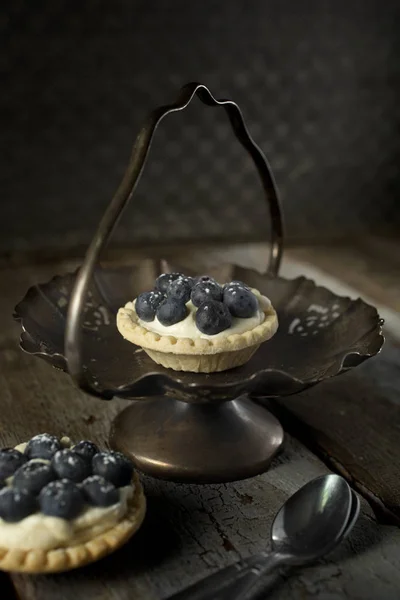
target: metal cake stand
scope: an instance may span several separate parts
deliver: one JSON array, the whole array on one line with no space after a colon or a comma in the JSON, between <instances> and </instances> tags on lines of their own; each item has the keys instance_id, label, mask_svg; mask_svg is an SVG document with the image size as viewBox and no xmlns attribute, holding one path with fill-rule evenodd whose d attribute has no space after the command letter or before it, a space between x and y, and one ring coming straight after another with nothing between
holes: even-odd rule
<instances>
[{"instance_id":1,"label":"metal cake stand","mask_svg":"<svg viewBox=\"0 0 400 600\"><path fill-rule=\"evenodd\" d=\"M115 418L110 435L111 446L130 455L139 469L152 476L184 482L224 482L253 476L266 470L283 441L283 431L278 421L254 399L283 396L299 392L327 378L340 374L379 352L383 344L382 323L375 308L362 301L341 297L303 277L288 281L278 276L282 252L283 232L282 213L273 177L266 159L249 134L238 106L230 100L216 100L204 85L193 83L183 87L175 103L155 110L137 137L125 176L104 215L78 272L54 278L47 283L30 288L15 310L15 317L22 325L21 346L24 351L42 358L67 372L80 389L101 399L110 400L115 396L131 400L130 405ZM116 328L115 316L118 309L141 292L151 288L159 270L160 261L146 261L146 265L102 268L97 262L124 208L130 200L143 170L155 130L162 119L170 113L183 110L196 94L205 105L224 107L237 139L249 153L261 179L271 218L270 261L265 274L232 265L231 278L243 280L269 297L278 313L280 326L276 335L261 347L246 365L229 371L211 374L196 374L172 371L156 364L141 350L123 339Z\"/></svg>"}]
</instances>

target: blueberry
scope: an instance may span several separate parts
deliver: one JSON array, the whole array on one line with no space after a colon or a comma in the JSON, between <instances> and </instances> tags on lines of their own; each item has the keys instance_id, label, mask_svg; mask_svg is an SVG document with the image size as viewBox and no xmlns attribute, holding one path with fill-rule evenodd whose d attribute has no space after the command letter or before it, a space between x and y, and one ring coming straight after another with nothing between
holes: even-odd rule
<instances>
[{"instance_id":1,"label":"blueberry","mask_svg":"<svg viewBox=\"0 0 400 600\"><path fill-rule=\"evenodd\" d=\"M198 276L194 278L194 284L199 283L207 283L211 281L214 283L217 283L215 279L209 276L205 275L201 276Z\"/></svg>"},{"instance_id":2,"label":"blueberry","mask_svg":"<svg viewBox=\"0 0 400 600\"><path fill-rule=\"evenodd\" d=\"M83 458L87 460L91 460L95 454L99 452L98 447L93 442L86 440L82 440L77 444L73 447L73 451L78 454Z\"/></svg>"},{"instance_id":3,"label":"blueberry","mask_svg":"<svg viewBox=\"0 0 400 600\"><path fill-rule=\"evenodd\" d=\"M244 282L238 280L234 280L230 282L225 284L224 287L224 292L227 288L231 287L238 286L242 288L249 289L251 288L244 283Z\"/></svg>"},{"instance_id":4,"label":"blueberry","mask_svg":"<svg viewBox=\"0 0 400 600\"><path fill-rule=\"evenodd\" d=\"M222 301L223 292L221 286L216 282L211 280L204 282L201 281L194 285L192 289L191 296L191 300L194 306L198 307L205 302L211 300Z\"/></svg>"},{"instance_id":5,"label":"blueberry","mask_svg":"<svg viewBox=\"0 0 400 600\"><path fill-rule=\"evenodd\" d=\"M85 496L92 505L106 507L115 504L119 501L119 492L115 486L100 475L94 475L89 477L82 482L81 488Z\"/></svg>"},{"instance_id":6,"label":"blueberry","mask_svg":"<svg viewBox=\"0 0 400 600\"><path fill-rule=\"evenodd\" d=\"M227 306L220 302L214 300L210 300L203 303L198 309L195 316L197 328L203 333L209 335L214 335L229 328L232 322L232 318Z\"/></svg>"},{"instance_id":7,"label":"blueberry","mask_svg":"<svg viewBox=\"0 0 400 600\"><path fill-rule=\"evenodd\" d=\"M147 322L153 321L155 317L158 306L162 303L165 298L164 294L159 291L149 291L151 292L146 292L139 295L136 300L135 307L136 312L140 319Z\"/></svg>"},{"instance_id":8,"label":"blueberry","mask_svg":"<svg viewBox=\"0 0 400 600\"><path fill-rule=\"evenodd\" d=\"M39 496L39 503L41 511L46 515L67 519L71 519L77 516L83 509L85 502L83 494L75 483L66 479L61 479L50 483L43 488Z\"/></svg>"},{"instance_id":9,"label":"blueberry","mask_svg":"<svg viewBox=\"0 0 400 600\"><path fill-rule=\"evenodd\" d=\"M181 302L186 303L189 301L193 284L194 283L192 278L181 277L172 282L168 289L167 294L168 299L172 298Z\"/></svg>"},{"instance_id":10,"label":"blueberry","mask_svg":"<svg viewBox=\"0 0 400 600\"><path fill-rule=\"evenodd\" d=\"M195 278L183 274L179 274L179 276L173 281L183 281L188 284L189 284L192 288L195 283ZM172 286L172 283L171 284Z\"/></svg>"},{"instance_id":11,"label":"blueberry","mask_svg":"<svg viewBox=\"0 0 400 600\"><path fill-rule=\"evenodd\" d=\"M29 459L36 458L40 458L50 460L55 453L62 448L62 444L58 438L47 433L43 433L35 436L29 441L25 449L25 454Z\"/></svg>"},{"instance_id":12,"label":"blueberry","mask_svg":"<svg viewBox=\"0 0 400 600\"><path fill-rule=\"evenodd\" d=\"M5 479L13 475L15 471L27 461L27 457L20 452L14 449L10 448L0 449L0 479Z\"/></svg>"},{"instance_id":13,"label":"blueberry","mask_svg":"<svg viewBox=\"0 0 400 600\"><path fill-rule=\"evenodd\" d=\"M79 482L83 480L91 474L91 459L86 459L71 449L64 449L59 451L54 455L51 463L54 470L57 474L59 478L63 478L71 480L75 482Z\"/></svg>"},{"instance_id":14,"label":"blueberry","mask_svg":"<svg viewBox=\"0 0 400 600\"><path fill-rule=\"evenodd\" d=\"M51 465L38 461L30 461L18 469L15 473L12 483L13 487L26 490L33 494L38 494L42 488L55 479L56 479L56 475L51 466Z\"/></svg>"},{"instance_id":15,"label":"blueberry","mask_svg":"<svg viewBox=\"0 0 400 600\"><path fill-rule=\"evenodd\" d=\"M127 485L131 482L133 471L133 465L131 461L121 453L117 452L100 452L93 457L92 465L94 474L100 475L110 482L119 487Z\"/></svg>"},{"instance_id":16,"label":"blueberry","mask_svg":"<svg viewBox=\"0 0 400 600\"><path fill-rule=\"evenodd\" d=\"M25 490L21 490L13 488L5 488L0 491L0 518L7 522L16 522L21 520L28 516L37 510L37 502L35 496Z\"/></svg>"},{"instance_id":17,"label":"blueberry","mask_svg":"<svg viewBox=\"0 0 400 600\"><path fill-rule=\"evenodd\" d=\"M231 313L234 317L247 318L254 316L258 309L258 301L255 295L248 289L237 286L228 286L224 291L223 299L224 303L229 309Z\"/></svg>"},{"instance_id":18,"label":"blueberry","mask_svg":"<svg viewBox=\"0 0 400 600\"><path fill-rule=\"evenodd\" d=\"M183 277L183 275L179 273L170 273L168 274L162 274L156 279L155 286L156 290L157 290L165 294L167 291L171 283L180 277Z\"/></svg>"},{"instance_id":19,"label":"blueberry","mask_svg":"<svg viewBox=\"0 0 400 600\"><path fill-rule=\"evenodd\" d=\"M186 318L188 310L184 302L171 298L164 301L159 307L157 311L157 317L161 324L165 326L170 326L179 322Z\"/></svg>"}]
</instances>

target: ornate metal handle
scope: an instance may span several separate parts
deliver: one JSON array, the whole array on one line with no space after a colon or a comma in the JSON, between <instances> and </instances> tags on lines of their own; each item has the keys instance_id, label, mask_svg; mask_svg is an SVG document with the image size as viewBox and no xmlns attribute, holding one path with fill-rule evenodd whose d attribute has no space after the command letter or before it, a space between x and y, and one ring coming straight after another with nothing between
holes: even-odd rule
<instances>
[{"instance_id":1,"label":"ornate metal handle","mask_svg":"<svg viewBox=\"0 0 400 600\"><path fill-rule=\"evenodd\" d=\"M105 213L89 246L75 282L69 303L65 335L65 354L70 375L77 385L86 392L104 398L112 398L113 394L111 390L102 390L97 382L91 383L85 373L82 360L81 325L84 305L92 275L99 256L106 244L123 210L132 196L143 170L155 131L160 122L169 114L185 109L196 94L205 105L212 106L224 106L236 137L251 156L261 179L269 207L272 225L270 259L268 272L272 277L278 274L283 248L283 222L282 213L274 179L266 158L250 136L239 108L232 100L216 100L206 86L198 83L189 83L182 88L175 103L158 108L152 112L136 139L128 166L122 181Z\"/></svg>"}]
</instances>

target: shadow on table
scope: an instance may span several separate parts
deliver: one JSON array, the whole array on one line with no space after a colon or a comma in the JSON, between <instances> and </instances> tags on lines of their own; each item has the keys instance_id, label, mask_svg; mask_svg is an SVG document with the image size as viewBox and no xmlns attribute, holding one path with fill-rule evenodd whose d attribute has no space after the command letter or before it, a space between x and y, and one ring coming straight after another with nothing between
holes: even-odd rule
<instances>
[{"instance_id":1,"label":"shadow on table","mask_svg":"<svg viewBox=\"0 0 400 600\"><path fill-rule=\"evenodd\" d=\"M99 570L107 573L108 581L114 577L122 578L127 570L131 574L136 571L141 573L161 564L165 558L178 552L180 541L174 529L168 513L172 510L171 506L160 497L151 497L147 498L148 504L146 517L141 528L128 543L111 555L98 562L81 569L85 577L98 576Z\"/></svg>"}]
</instances>

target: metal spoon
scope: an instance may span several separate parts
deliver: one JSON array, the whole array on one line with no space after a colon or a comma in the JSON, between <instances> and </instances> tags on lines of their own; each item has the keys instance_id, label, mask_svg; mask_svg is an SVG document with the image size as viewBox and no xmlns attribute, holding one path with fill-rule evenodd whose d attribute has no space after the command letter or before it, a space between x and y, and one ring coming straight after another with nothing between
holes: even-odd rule
<instances>
[{"instance_id":1,"label":"metal spoon","mask_svg":"<svg viewBox=\"0 0 400 600\"><path fill-rule=\"evenodd\" d=\"M271 542L272 552L260 554L230 566L212 575L171 597L170 600L245 600L257 581L276 567L285 565L290 566L304 565L318 559L332 550L351 530L358 516L359 510L359 501L344 479L331 473L313 480L304 486L287 500L275 517L271 530Z\"/></svg>"},{"instance_id":2,"label":"metal spoon","mask_svg":"<svg viewBox=\"0 0 400 600\"><path fill-rule=\"evenodd\" d=\"M265 594L277 583L277 577L272 575L270 569L262 571L262 562L250 569L247 576L245 575L243 579L240 576L233 580L231 584L225 585L222 589L224 595L214 594L207 600L225 600L229 598L231 600L256 600L261 598L265 598ZM335 549L349 534L353 528L359 515L360 507L360 501L357 495L352 491L352 499L350 513L348 522L342 534L337 540L336 544L326 553L328 553ZM294 564L290 565L285 566L291 567L300 566Z\"/></svg>"}]
</instances>

